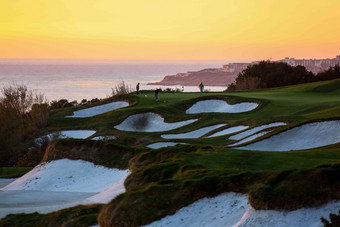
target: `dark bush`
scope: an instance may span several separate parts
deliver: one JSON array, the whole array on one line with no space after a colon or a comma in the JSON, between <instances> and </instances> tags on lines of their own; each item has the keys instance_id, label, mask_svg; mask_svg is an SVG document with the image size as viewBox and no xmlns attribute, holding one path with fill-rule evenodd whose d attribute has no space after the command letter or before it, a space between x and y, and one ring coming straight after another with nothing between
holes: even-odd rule
<instances>
[{"instance_id":1,"label":"dark bush","mask_svg":"<svg viewBox=\"0 0 340 227\"><path fill-rule=\"evenodd\" d=\"M339 209L338 214L329 213L331 214L329 214L330 222L326 219L323 217L321 217L321 220L324 225L324 227L331 227L340 226L340 211Z\"/></svg>"},{"instance_id":2,"label":"dark bush","mask_svg":"<svg viewBox=\"0 0 340 227\"><path fill-rule=\"evenodd\" d=\"M1 123L0 132L0 166L13 166L17 161L19 156L21 156L23 152L20 147L20 145L30 134L34 134L39 129L47 126L49 119L49 111L47 101L43 94L32 91L27 88L27 86L15 84L2 88L2 96L0 99L0 125Z\"/></svg>"},{"instance_id":3,"label":"dark bush","mask_svg":"<svg viewBox=\"0 0 340 227\"><path fill-rule=\"evenodd\" d=\"M228 90L247 90L252 89L267 88L284 86L305 83L313 81L314 75L313 73L306 70L304 66L298 66L294 67L289 65L285 63L279 62L261 61L260 63L253 65L249 66L237 76L236 80L232 84L228 86Z\"/></svg>"},{"instance_id":4,"label":"dark bush","mask_svg":"<svg viewBox=\"0 0 340 227\"><path fill-rule=\"evenodd\" d=\"M55 100L51 101L50 106L51 109L54 110L52 109L57 109L69 107L75 106L77 105L77 101L74 101L70 102L66 99L61 99L59 100Z\"/></svg>"}]
</instances>

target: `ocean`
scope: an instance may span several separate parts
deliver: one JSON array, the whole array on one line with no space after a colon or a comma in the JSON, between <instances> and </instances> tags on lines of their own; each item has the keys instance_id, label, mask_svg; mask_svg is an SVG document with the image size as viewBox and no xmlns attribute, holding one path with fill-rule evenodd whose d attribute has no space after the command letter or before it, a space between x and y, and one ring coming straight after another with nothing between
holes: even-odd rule
<instances>
[{"instance_id":1,"label":"ocean","mask_svg":"<svg viewBox=\"0 0 340 227\"><path fill-rule=\"evenodd\" d=\"M49 101L62 99L75 100L98 98L105 98L110 96L112 88L120 82L123 81L134 90L137 83L140 82L140 90L149 90L159 88L183 88L180 86L165 86L147 85L148 82L153 82L162 80L165 75L172 75L180 72L195 71L207 68L217 68L232 61L183 61L129 60L83 60L27 59L0 59L0 87L7 86L14 83L27 85L29 89L33 89L43 93L47 97ZM200 91L197 86L184 86L184 92ZM213 91L221 91L226 89L226 87L211 87L209 86L204 88Z\"/></svg>"}]
</instances>

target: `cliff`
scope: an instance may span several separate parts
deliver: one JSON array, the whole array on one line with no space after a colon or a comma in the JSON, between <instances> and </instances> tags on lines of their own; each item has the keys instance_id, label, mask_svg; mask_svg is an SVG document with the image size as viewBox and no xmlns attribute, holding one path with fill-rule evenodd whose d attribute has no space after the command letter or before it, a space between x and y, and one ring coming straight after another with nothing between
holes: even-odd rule
<instances>
[{"instance_id":1,"label":"cliff","mask_svg":"<svg viewBox=\"0 0 340 227\"><path fill-rule=\"evenodd\" d=\"M220 68L214 68L210 69L205 69L195 72L179 73L175 75L168 75L164 77L162 81L158 82L147 83L150 85L171 85L194 86L198 86L201 82L206 86L225 86L231 83L236 79L237 73L235 72L227 72Z\"/></svg>"}]
</instances>

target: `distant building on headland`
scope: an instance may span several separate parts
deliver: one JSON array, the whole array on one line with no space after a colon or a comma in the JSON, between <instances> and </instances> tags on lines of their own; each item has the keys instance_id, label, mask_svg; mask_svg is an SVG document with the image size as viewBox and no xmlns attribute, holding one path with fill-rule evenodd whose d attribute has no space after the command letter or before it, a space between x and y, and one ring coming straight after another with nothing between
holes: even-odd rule
<instances>
[{"instance_id":1,"label":"distant building on headland","mask_svg":"<svg viewBox=\"0 0 340 227\"><path fill-rule=\"evenodd\" d=\"M325 59L298 59L285 57L287 58L280 60L276 61L279 62L284 62L292 66L296 66L300 65L305 67L307 71L312 71L313 73L317 73L321 71L327 70L330 67L332 67L339 63L340 66L340 55L337 55L336 58L330 59L329 58ZM230 72L237 73L241 72L245 69L250 65L255 64L256 64L260 61L255 61L257 62L245 63L231 63L224 65L223 66L222 70L226 72Z\"/></svg>"},{"instance_id":2,"label":"distant building on headland","mask_svg":"<svg viewBox=\"0 0 340 227\"><path fill-rule=\"evenodd\" d=\"M223 65L223 71L228 72L235 73L233 72L238 73L242 71L248 67L250 65L254 63L228 63L230 64Z\"/></svg>"}]
</instances>

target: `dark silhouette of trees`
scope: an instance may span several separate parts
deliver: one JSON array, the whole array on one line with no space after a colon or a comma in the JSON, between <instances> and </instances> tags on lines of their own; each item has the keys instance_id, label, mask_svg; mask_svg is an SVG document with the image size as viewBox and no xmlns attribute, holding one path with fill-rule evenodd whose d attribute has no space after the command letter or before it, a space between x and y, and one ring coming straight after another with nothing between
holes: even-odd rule
<instances>
[{"instance_id":1,"label":"dark silhouette of trees","mask_svg":"<svg viewBox=\"0 0 340 227\"><path fill-rule=\"evenodd\" d=\"M338 65L333 66L335 67L331 67L327 70L319 73L315 76L314 81L322 81L335 79L340 78L340 66Z\"/></svg>"},{"instance_id":2,"label":"dark silhouette of trees","mask_svg":"<svg viewBox=\"0 0 340 227\"><path fill-rule=\"evenodd\" d=\"M38 130L46 126L48 123L50 115L50 110L46 99L44 95L28 89L26 85L13 84L13 85L6 86L1 89L2 96L0 98L0 125L1 123L0 132L0 166L10 166L15 164L18 157L22 153L20 145L27 137L33 134Z\"/></svg>"},{"instance_id":3,"label":"dark silhouette of trees","mask_svg":"<svg viewBox=\"0 0 340 227\"><path fill-rule=\"evenodd\" d=\"M228 90L243 90L265 88L284 86L304 83L313 81L314 75L313 73L306 70L304 66L298 66L294 67L289 65L285 63L279 62L262 61L257 64L248 66L247 68L240 73L236 79L232 84L228 86Z\"/></svg>"}]
</instances>

